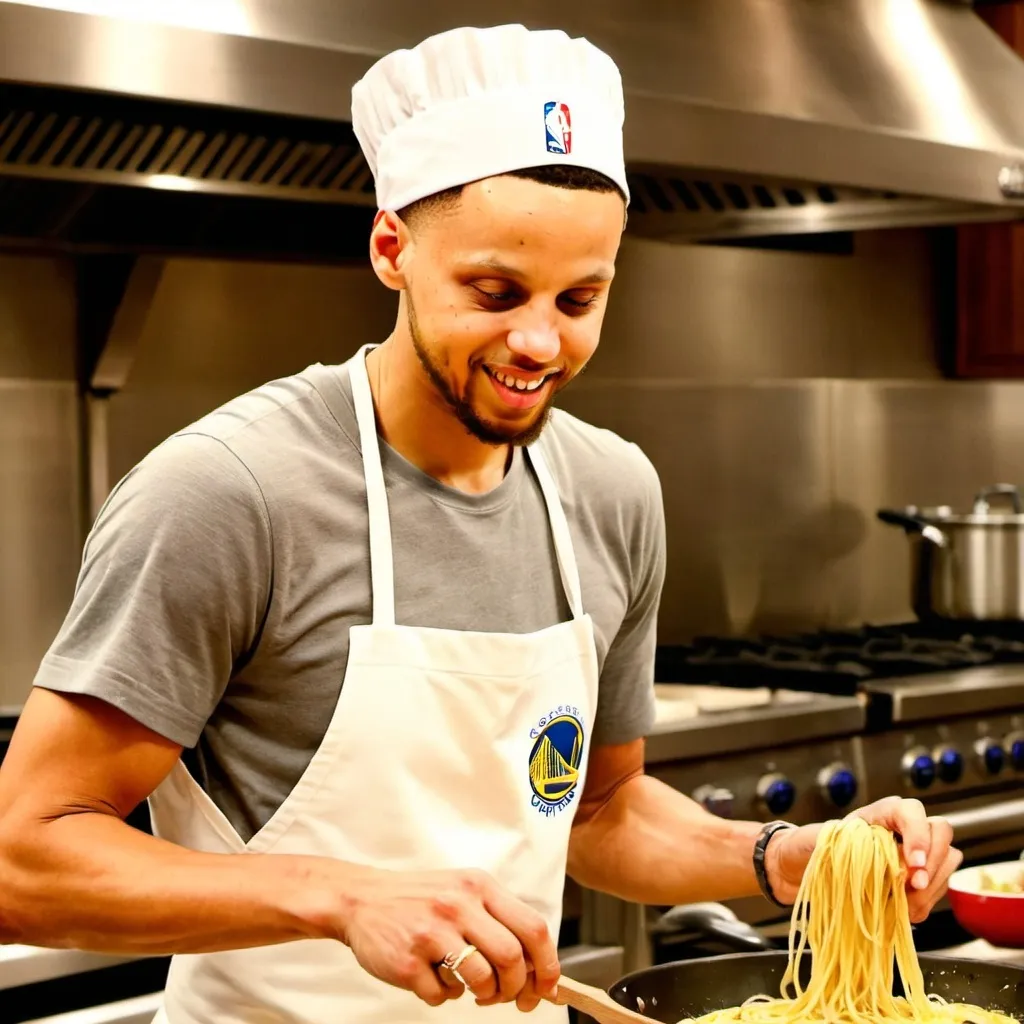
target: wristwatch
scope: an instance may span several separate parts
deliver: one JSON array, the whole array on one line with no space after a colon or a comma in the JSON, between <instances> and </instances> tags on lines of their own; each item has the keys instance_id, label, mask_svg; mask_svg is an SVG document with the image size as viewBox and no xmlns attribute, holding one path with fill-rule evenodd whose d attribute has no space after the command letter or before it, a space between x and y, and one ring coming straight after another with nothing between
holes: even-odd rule
<instances>
[{"instance_id":1,"label":"wristwatch","mask_svg":"<svg viewBox=\"0 0 1024 1024\"><path fill-rule=\"evenodd\" d=\"M796 828L793 824L785 821L777 820L764 825L760 831L754 846L753 857L754 872L763 896L777 906L785 909L789 908L787 904L782 903L775 895L768 879L765 865L766 851L769 841L778 831Z\"/></svg>"}]
</instances>

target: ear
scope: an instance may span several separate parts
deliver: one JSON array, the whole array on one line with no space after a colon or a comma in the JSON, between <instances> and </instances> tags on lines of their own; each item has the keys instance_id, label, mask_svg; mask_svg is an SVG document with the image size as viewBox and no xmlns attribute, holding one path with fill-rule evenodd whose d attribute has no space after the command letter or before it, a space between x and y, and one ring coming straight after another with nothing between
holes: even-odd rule
<instances>
[{"instance_id":1,"label":"ear","mask_svg":"<svg viewBox=\"0 0 1024 1024\"><path fill-rule=\"evenodd\" d=\"M377 276L386 287L398 291L406 289L405 265L412 251L412 238L407 226L394 211L377 211L370 237L370 256L371 264Z\"/></svg>"}]
</instances>

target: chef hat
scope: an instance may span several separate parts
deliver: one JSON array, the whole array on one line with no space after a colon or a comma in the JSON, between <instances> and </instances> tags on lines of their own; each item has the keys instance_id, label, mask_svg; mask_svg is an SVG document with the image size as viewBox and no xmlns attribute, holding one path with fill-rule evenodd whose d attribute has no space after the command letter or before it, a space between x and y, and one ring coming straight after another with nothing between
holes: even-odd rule
<instances>
[{"instance_id":1,"label":"chef hat","mask_svg":"<svg viewBox=\"0 0 1024 1024\"><path fill-rule=\"evenodd\" d=\"M558 30L530 31L520 24L489 28L459 28L430 37L413 49L395 51L379 60L352 89L353 128L375 179L378 208L395 210L446 189L507 172L540 165L567 164L600 172L617 184L628 198L623 149L624 102L619 71L610 57L583 38L575 39Z\"/></svg>"}]
</instances>

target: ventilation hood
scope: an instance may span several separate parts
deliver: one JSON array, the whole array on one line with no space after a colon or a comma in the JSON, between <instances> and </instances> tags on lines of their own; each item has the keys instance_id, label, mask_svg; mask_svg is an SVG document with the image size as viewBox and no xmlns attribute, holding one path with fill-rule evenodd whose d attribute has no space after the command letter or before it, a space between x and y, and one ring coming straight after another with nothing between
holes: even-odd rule
<instances>
[{"instance_id":1,"label":"ventilation hood","mask_svg":"<svg viewBox=\"0 0 1024 1024\"><path fill-rule=\"evenodd\" d=\"M320 261L362 256L374 208L373 182L348 124L350 87L379 55L453 25L520 21L586 35L618 60L626 90L626 153L634 191L629 231L678 242L1024 218L1024 64L965 1L931 0L578 0L555 6L544 0L491 0L483 22L478 0L428 4L418 0L39 0L0 0L0 238L7 244L99 251L207 252Z\"/></svg>"}]
</instances>

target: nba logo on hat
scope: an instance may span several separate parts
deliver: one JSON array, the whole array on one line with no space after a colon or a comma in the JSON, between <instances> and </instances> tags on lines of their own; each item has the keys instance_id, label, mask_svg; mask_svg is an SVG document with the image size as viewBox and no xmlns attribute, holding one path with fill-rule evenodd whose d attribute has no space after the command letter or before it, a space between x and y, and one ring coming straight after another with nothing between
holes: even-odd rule
<instances>
[{"instance_id":1,"label":"nba logo on hat","mask_svg":"<svg viewBox=\"0 0 1024 1024\"><path fill-rule=\"evenodd\" d=\"M548 153L567 155L571 153L572 140L571 119L570 111L567 104L552 101L545 103L544 114Z\"/></svg>"}]
</instances>

